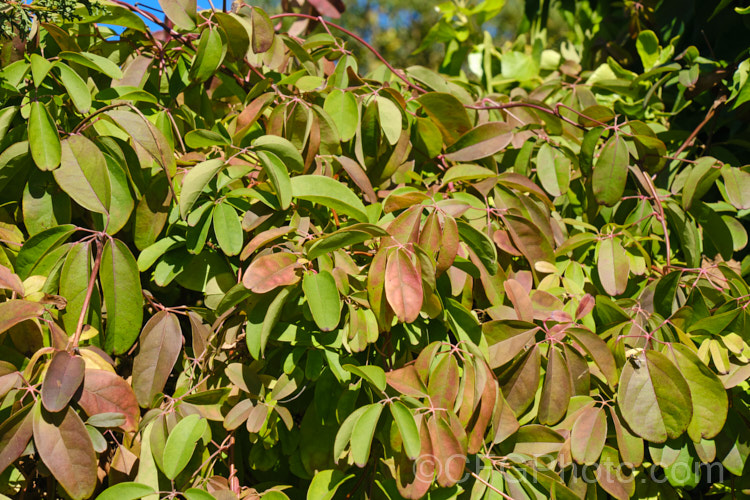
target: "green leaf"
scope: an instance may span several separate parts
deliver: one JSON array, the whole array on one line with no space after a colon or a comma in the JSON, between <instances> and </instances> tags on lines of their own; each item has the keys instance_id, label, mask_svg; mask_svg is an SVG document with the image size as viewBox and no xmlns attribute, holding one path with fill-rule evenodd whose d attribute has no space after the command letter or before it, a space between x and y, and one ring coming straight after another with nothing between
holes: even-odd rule
<instances>
[{"instance_id":1,"label":"green leaf","mask_svg":"<svg viewBox=\"0 0 750 500\"><path fill-rule=\"evenodd\" d=\"M382 392L384 392L386 387L386 375L382 368L372 365L357 366L349 364L344 364L342 368L364 379Z\"/></svg>"},{"instance_id":2,"label":"green leaf","mask_svg":"<svg viewBox=\"0 0 750 500\"><path fill-rule=\"evenodd\" d=\"M369 406L362 406L353 411L341 424L334 440L333 451L334 463L338 463L339 459L350 442L355 425L364 412L368 410Z\"/></svg>"},{"instance_id":3,"label":"green leaf","mask_svg":"<svg viewBox=\"0 0 750 500\"><path fill-rule=\"evenodd\" d=\"M33 159L37 166L42 170L52 170L56 168L60 165L61 157L61 144L56 125L44 104L38 101L31 103L28 125L29 148Z\"/></svg>"},{"instance_id":4,"label":"green leaf","mask_svg":"<svg viewBox=\"0 0 750 500\"><path fill-rule=\"evenodd\" d=\"M337 89L333 89L327 96L324 103L324 110L331 118L335 124L342 142L346 142L352 139L356 132L359 121L359 108L356 97L353 93L344 91Z\"/></svg>"},{"instance_id":5,"label":"green leaf","mask_svg":"<svg viewBox=\"0 0 750 500\"><path fill-rule=\"evenodd\" d=\"M490 122L478 126L470 130L457 139L457 141L447 148L445 157L449 160L462 162L477 160L491 156L505 149L511 142L513 135L512 133L513 127L507 123L501 122Z\"/></svg>"},{"instance_id":6,"label":"green leaf","mask_svg":"<svg viewBox=\"0 0 750 500\"><path fill-rule=\"evenodd\" d=\"M194 488L190 488L183 492L183 494L187 500L216 500L216 498L211 494L205 491ZM264 492L264 496L266 495Z\"/></svg>"},{"instance_id":7,"label":"green leaf","mask_svg":"<svg viewBox=\"0 0 750 500\"><path fill-rule=\"evenodd\" d=\"M201 34L196 53L191 65L190 74L190 78L194 81L199 83L207 80L213 76L223 61L227 51L226 40L218 26L213 28L204 28Z\"/></svg>"},{"instance_id":8,"label":"green leaf","mask_svg":"<svg viewBox=\"0 0 750 500\"><path fill-rule=\"evenodd\" d=\"M628 426L638 435L646 440L656 443L663 443L669 438L677 438L686 431L692 418L692 401L689 386L679 371L665 355L653 350L649 350L627 362L621 374L618 392L618 405Z\"/></svg>"},{"instance_id":9,"label":"green leaf","mask_svg":"<svg viewBox=\"0 0 750 500\"><path fill-rule=\"evenodd\" d=\"M113 120L138 144L149 153L170 177L174 175L176 170L176 162L173 151L163 133L154 125L151 122L140 115L130 111L114 110L110 110L105 113Z\"/></svg>"},{"instance_id":10,"label":"green leaf","mask_svg":"<svg viewBox=\"0 0 750 500\"><path fill-rule=\"evenodd\" d=\"M627 179L629 155L626 143L620 135L616 134L606 142L602 149L593 171L592 182L594 195L598 203L609 206L613 206L619 202L625 189Z\"/></svg>"},{"instance_id":11,"label":"green leaf","mask_svg":"<svg viewBox=\"0 0 750 500\"><path fill-rule=\"evenodd\" d=\"M265 135L257 138L253 142L253 148L270 152L279 157L287 168L295 172L300 172L304 170L304 160L296 147L288 140L282 137L271 135Z\"/></svg>"},{"instance_id":12,"label":"green leaf","mask_svg":"<svg viewBox=\"0 0 750 500\"><path fill-rule=\"evenodd\" d=\"M85 363L82 357L73 355L65 351L57 351L48 365L42 386L41 395L42 403L49 412L58 412L64 409L78 390L84 378Z\"/></svg>"},{"instance_id":13,"label":"green leaf","mask_svg":"<svg viewBox=\"0 0 750 500\"><path fill-rule=\"evenodd\" d=\"M242 248L244 236L241 223L240 218L234 207L232 207L228 202L224 201L216 205L213 211L213 227L219 246L226 256L233 256L239 254Z\"/></svg>"},{"instance_id":14,"label":"green leaf","mask_svg":"<svg viewBox=\"0 0 750 500\"><path fill-rule=\"evenodd\" d=\"M63 411L51 414L45 411L40 403L34 405L33 416L33 429L35 449L39 456L51 473L72 499L81 500L91 497L97 484L97 475L98 463L92 442L84 424L73 408L69 406Z\"/></svg>"},{"instance_id":15,"label":"green leaf","mask_svg":"<svg viewBox=\"0 0 750 500\"><path fill-rule=\"evenodd\" d=\"M123 74L120 68L112 61L102 56L87 52L70 52L67 51L58 53L60 58L66 60L79 64L99 72L115 80L123 79Z\"/></svg>"},{"instance_id":16,"label":"green leaf","mask_svg":"<svg viewBox=\"0 0 750 500\"><path fill-rule=\"evenodd\" d=\"M307 500L331 500L340 486L349 479L355 476L354 474L345 475L343 472L335 469L328 469L317 472L313 478L307 490Z\"/></svg>"},{"instance_id":17,"label":"green leaf","mask_svg":"<svg viewBox=\"0 0 750 500\"><path fill-rule=\"evenodd\" d=\"M497 250L495 245L485 232L477 229L473 226L459 219L457 222L459 234L462 240L472 249L484 266L490 275L496 274L498 270L497 261Z\"/></svg>"},{"instance_id":18,"label":"green leaf","mask_svg":"<svg viewBox=\"0 0 750 500\"><path fill-rule=\"evenodd\" d=\"M49 72L55 65L40 55L33 53L30 58L30 64L33 82L35 87L38 88L42 84Z\"/></svg>"},{"instance_id":19,"label":"green leaf","mask_svg":"<svg viewBox=\"0 0 750 500\"><path fill-rule=\"evenodd\" d=\"M741 210L750 209L750 173L735 167L725 165L721 170L721 174L725 184L726 193L730 203L736 208Z\"/></svg>"},{"instance_id":20,"label":"green leaf","mask_svg":"<svg viewBox=\"0 0 750 500\"><path fill-rule=\"evenodd\" d=\"M57 62L55 66L59 69L61 80L72 101L79 113L84 114L88 113L92 103L91 94L83 78L69 66L62 62Z\"/></svg>"},{"instance_id":21,"label":"green leaf","mask_svg":"<svg viewBox=\"0 0 750 500\"><path fill-rule=\"evenodd\" d=\"M104 346L107 351L118 355L127 352L137 339L143 319L143 298L141 289L140 276L135 259L126 245L121 240L113 239L105 242L99 274L104 302L107 312L106 328L104 338Z\"/></svg>"},{"instance_id":22,"label":"green leaf","mask_svg":"<svg viewBox=\"0 0 750 500\"><path fill-rule=\"evenodd\" d=\"M158 0L162 10L169 20L173 22L176 27L181 30L190 31L194 30L196 26L195 21L197 14L197 4L196 0Z\"/></svg>"},{"instance_id":23,"label":"green leaf","mask_svg":"<svg viewBox=\"0 0 750 500\"><path fill-rule=\"evenodd\" d=\"M85 209L106 215L109 213L111 194L110 180L105 157L94 143L85 137L78 135L73 135L62 141L62 153L60 167L52 172L56 181L62 190L66 192L70 197Z\"/></svg>"},{"instance_id":24,"label":"green leaf","mask_svg":"<svg viewBox=\"0 0 750 500\"><path fill-rule=\"evenodd\" d=\"M597 268L600 280L605 291L610 295L614 296L622 294L627 289L629 271L630 272L628 256L618 237L604 237L598 244L598 252Z\"/></svg>"},{"instance_id":25,"label":"green leaf","mask_svg":"<svg viewBox=\"0 0 750 500\"><path fill-rule=\"evenodd\" d=\"M281 208L285 210L290 206L293 193L289 174L284 164L278 156L271 152L258 151L257 154L262 166L274 189Z\"/></svg>"},{"instance_id":26,"label":"green leaf","mask_svg":"<svg viewBox=\"0 0 750 500\"><path fill-rule=\"evenodd\" d=\"M571 162L562 152L554 148L545 142L540 148L537 157L537 174L540 182L546 191L553 196L557 197L567 192L570 181L570 168Z\"/></svg>"},{"instance_id":27,"label":"green leaf","mask_svg":"<svg viewBox=\"0 0 750 500\"><path fill-rule=\"evenodd\" d=\"M638 35L636 42L636 48L643 65L644 71L648 71L658 64L659 56L661 50L657 36L652 30L642 30Z\"/></svg>"},{"instance_id":28,"label":"green leaf","mask_svg":"<svg viewBox=\"0 0 750 500\"><path fill-rule=\"evenodd\" d=\"M305 296L314 320L318 327L323 331L331 331L337 327L340 319L341 300L337 289L335 280L332 274L324 270L322 270L317 273L309 273L304 276L302 285Z\"/></svg>"},{"instance_id":29,"label":"green leaf","mask_svg":"<svg viewBox=\"0 0 750 500\"><path fill-rule=\"evenodd\" d=\"M394 145L398 142L401 135L402 125L402 113L398 106L391 100L379 95L376 99L378 110L378 116L381 128L389 144Z\"/></svg>"},{"instance_id":30,"label":"green leaf","mask_svg":"<svg viewBox=\"0 0 750 500\"><path fill-rule=\"evenodd\" d=\"M669 357L674 361L689 386L693 410L691 419L687 429L688 434L694 442L698 442L702 439L713 439L723 427L727 417L728 407L728 400L727 393L718 377L702 362L698 356L685 345L673 343L667 352Z\"/></svg>"},{"instance_id":31,"label":"green leaf","mask_svg":"<svg viewBox=\"0 0 750 500\"><path fill-rule=\"evenodd\" d=\"M397 426L402 439L405 455L412 460L416 460L420 453L421 447L420 433L412 414L406 406L399 401L395 401L390 404L390 411Z\"/></svg>"},{"instance_id":32,"label":"green leaf","mask_svg":"<svg viewBox=\"0 0 750 500\"><path fill-rule=\"evenodd\" d=\"M349 216L360 222L369 222L366 210L361 200L345 185L329 177L317 175L301 175L291 178L292 197L301 199L320 204Z\"/></svg>"},{"instance_id":33,"label":"green leaf","mask_svg":"<svg viewBox=\"0 0 750 500\"><path fill-rule=\"evenodd\" d=\"M109 487L96 497L96 500L138 500L148 495L156 492L151 486L134 482L123 482Z\"/></svg>"},{"instance_id":34,"label":"green leaf","mask_svg":"<svg viewBox=\"0 0 750 500\"><path fill-rule=\"evenodd\" d=\"M196 201L208 184L221 169L224 165L224 161L220 159L211 159L200 163L190 168L185 176L183 177L182 188L180 192L179 204L180 214L183 219L186 219Z\"/></svg>"},{"instance_id":35,"label":"green leaf","mask_svg":"<svg viewBox=\"0 0 750 500\"><path fill-rule=\"evenodd\" d=\"M695 200L700 200L712 186L721 173L721 169L717 168L717 160L711 157L703 157L698 159L691 169L688 175L682 190L682 198L681 203L684 210L689 210L693 204Z\"/></svg>"},{"instance_id":36,"label":"green leaf","mask_svg":"<svg viewBox=\"0 0 750 500\"><path fill-rule=\"evenodd\" d=\"M427 115L437 127L442 135L446 145L451 145L472 128L471 122L463 105L456 97L451 94L446 93L430 92L419 97L418 101Z\"/></svg>"},{"instance_id":37,"label":"green leaf","mask_svg":"<svg viewBox=\"0 0 750 500\"><path fill-rule=\"evenodd\" d=\"M352 457L355 464L359 467L364 467L369 460L370 451L375 432L376 427L382 411L383 407L380 403L375 403L366 406L366 409L358 419L355 424L352 432L351 443Z\"/></svg>"},{"instance_id":38,"label":"green leaf","mask_svg":"<svg viewBox=\"0 0 750 500\"><path fill-rule=\"evenodd\" d=\"M148 320L141 333L139 348L133 362L133 378L132 385L139 404L143 407L149 407L155 395L162 391L177 360L182 346L182 335L180 325L176 316L166 311L159 311Z\"/></svg>"},{"instance_id":39,"label":"green leaf","mask_svg":"<svg viewBox=\"0 0 750 500\"><path fill-rule=\"evenodd\" d=\"M197 414L193 414L181 419L170 432L164 448L163 463L163 471L168 478L173 480L185 467L190 460L197 444L203 435L207 428L207 421Z\"/></svg>"}]
</instances>

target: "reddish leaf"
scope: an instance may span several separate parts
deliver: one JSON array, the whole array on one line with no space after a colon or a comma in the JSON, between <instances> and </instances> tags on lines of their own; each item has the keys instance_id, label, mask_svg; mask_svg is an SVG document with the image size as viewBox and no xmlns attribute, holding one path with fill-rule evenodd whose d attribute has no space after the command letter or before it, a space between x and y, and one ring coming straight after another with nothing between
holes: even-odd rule
<instances>
[{"instance_id":1,"label":"reddish leaf","mask_svg":"<svg viewBox=\"0 0 750 500\"><path fill-rule=\"evenodd\" d=\"M502 442L516 432L520 426L512 408L508 404L500 392L498 395L498 400L493 417L493 428L494 432L493 443L497 444Z\"/></svg>"},{"instance_id":2,"label":"reddish leaf","mask_svg":"<svg viewBox=\"0 0 750 500\"><path fill-rule=\"evenodd\" d=\"M437 408L441 408L452 409L458 394L459 386L459 369L455 358L450 353L442 353L434 369L430 373L428 388L428 392L432 405Z\"/></svg>"},{"instance_id":3,"label":"reddish leaf","mask_svg":"<svg viewBox=\"0 0 750 500\"><path fill-rule=\"evenodd\" d=\"M517 416L521 415L532 403L539 386L541 363L539 349L536 345L523 357L517 362L511 365L506 372L509 374L508 380L503 383L501 387L504 397Z\"/></svg>"},{"instance_id":4,"label":"reddish leaf","mask_svg":"<svg viewBox=\"0 0 750 500\"><path fill-rule=\"evenodd\" d=\"M617 382L618 376L617 369L613 355L605 342L595 334L583 328L573 328L566 330L566 334L577 342L593 360L599 368L612 388Z\"/></svg>"},{"instance_id":5,"label":"reddish leaf","mask_svg":"<svg viewBox=\"0 0 750 500\"><path fill-rule=\"evenodd\" d=\"M534 308L528 293L520 283L514 279L509 279L504 282L504 288L508 298L513 305L518 319L527 322L532 322L534 318Z\"/></svg>"},{"instance_id":6,"label":"reddish leaf","mask_svg":"<svg viewBox=\"0 0 750 500\"><path fill-rule=\"evenodd\" d=\"M437 482L442 487L449 487L454 485L463 477L466 464L466 451L461 445L460 441L455 435L450 426L443 418L434 415L428 418L427 425L435 458L437 459Z\"/></svg>"},{"instance_id":7,"label":"reddish leaf","mask_svg":"<svg viewBox=\"0 0 750 500\"><path fill-rule=\"evenodd\" d=\"M41 397L44 408L51 412L58 412L65 408L82 383L84 377L85 363L82 357L71 354L65 351L58 351L53 357L47 369L41 391Z\"/></svg>"},{"instance_id":8,"label":"reddish leaf","mask_svg":"<svg viewBox=\"0 0 750 500\"><path fill-rule=\"evenodd\" d=\"M553 425L558 422L565 416L572 393L571 381L567 365L563 356L559 349L553 346L548 353L548 357L547 368L538 411L538 418L540 423L546 425Z\"/></svg>"},{"instance_id":9,"label":"reddish leaf","mask_svg":"<svg viewBox=\"0 0 750 500\"><path fill-rule=\"evenodd\" d=\"M32 405L27 406L16 412L0 424L0 475L11 464L21 456L32 436L32 415L29 411Z\"/></svg>"},{"instance_id":10,"label":"reddish leaf","mask_svg":"<svg viewBox=\"0 0 750 500\"><path fill-rule=\"evenodd\" d=\"M387 256L391 251L390 249L383 247L375 254L371 262L367 278L367 296L370 307L375 316L380 329L384 331L390 330L393 314L386 298L385 289L385 280Z\"/></svg>"},{"instance_id":11,"label":"reddish leaf","mask_svg":"<svg viewBox=\"0 0 750 500\"><path fill-rule=\"evenodd\" d=\"M468 453L473 454L478 453L484 444L485 436L486 431L495 410L499 390L494 375L487 365L482 361L478 361L477 372L484 371L484 377L476 377L485 379L484 389L481 396L480 405L477 411L475 420L469 434Z\"/></svg>"},{"instance_id":12,"label":"reddish leaf","mask_svg":"<svg viewBox=\"0 0 750 500\"><path fill-rule=\"evenodd\" d=\"M470 130L463 135L453 144L447 150L446 158L452 161L465 162L472 161L491 156L505 148L511 142L513 135L512 133L513 127L507 123L501 122L490 122L478 126Z\"/></svg>"},{"instance_id":13,"label":"reddish leaf","mask_svg":"<svg viewBox=\"0 0 750 500\"><path fill-rule=\"evenodd\" d=\"M280 286L285 286L293 284L299 280L299 276L294 271L299 267L296 254L284 252L264 255L255 259L247 269L243 277L243 284L253 292L261 294L266 293Z\"/></svg>"},{"instance_id":14,"label":"reddish leaf","mask_svg":"<svg viewBox=\"0 0 750 500\"><path fill-rule=\"evenodd\" d=\"M393 220L389 225L387 230L391 237L383 240L383 246L390 246L394 245L393 240L403 245L419 241L419 232L421 220L421 215L423 208L420 204L409 208Z\"/></svg>"},{"instance_id":15,"label":"reddish leaf","mask_svg":"<svg viewBox=\"0 0 750 500\"><path fill-rule=\"evenodd\" d=\"M19 277L15 274L11 272L11 270L4 266L0 264L0 289L5 289L10 290L14 292L21 297L25 294L23 284Z\"/></svg>"},{"instance_id":16,"label":"reddish leaf","mask_svg":"<svg viewBox=\"0 0 750 500\"><path fill-rule=\"evenodd\" d=\"M33 432L35 448L41 459L66 492L75 500L81 500L92 495L96 486L98 462L91 440L84 424L73 408L69 407L64 411L56 413L47 413L40 404L36 404L33 413Z\"/></svg>"},{"instance_id":17,"label":"reddish leaf","mask_svg":"<svg viewBox=\"0 0 750 500\"><path fill-rule=\"evenodd\" d=\"M438 276L451 267L456 257L458 251L460 239L457 224L454 218L446 216L443 225L442 232L443 230L440 250L437 258L436 275Z\"/></svg>"},{"instance_id":18,"label":"reddish leaf","mask_svg":"<svg viewBox=\"0 0 750 500\"><path fill-rule=\"evenodd\" d=\"M576 310L575 316L577 320L579 320L588 315L593 309L595 304L595 300L593 296L587 293L581 300Z\"/></svg>"},{"instance_id":19,"label":"reddish leaf","mask_svg":"<svg viewBox=\"0 0 750 500\"><path fill-rule=\"evenodd\" d=\"M434 480L435 471L437 464L432 444L426 423L422 420L420 428L420 436L421 448L420 455L415 462L410 460L403 453L398 456L396 462L396 466L397 486L400 494L404 497L413 500L421 499L428 491Z\"/></svg>"},{"instance_id":20,"label":"reddish leaf","mask_svg":"<svg viewBox=\"0 0 750 500\"><path fill-rule=\"evenodd\" d=\"M483 334L487 340L489 347L489 363L491 368L495 369L509 362L518 355L535 335L538 329L533 323L512 320L510 321L490 321L482 325Z\"/></svg>"},{"instance_id":21,"label":"reddish leaf","mask_svg":"<svg viewBox=\"0 0 750 500\"><path fill-rule=\"evenodd\" d=\"M419 315L422 305L423 298L422 283L419 271L412 263L406 251L399 248L388 257L385 272L385 294L389 304L401 322L412 323Z\"/></svg>"},{"instance_id":22,"label":"reddish leaf","mask_svg":"<svg viewBox=\"0 0 750 500\"><path fill-rule=\"evenodd\" d=\"M21 322L41 316L45 309L43 304L37 302L33 302L17 299L13 299L0 303L0 334Z\"/></svg>"},{"instance_id":23,"label":"reddish leaf","mask_svg":"<svg viewBox=\"0 0 750 500\"><path fill-rule=\"evenodd\" d=\"M386 372L386 380L389 385L402 394L413 397L420 398L427 397L427 389L424 384L420 379L417 373L415 366L412 364L392 371Z\"/></svg>"},{"instance_id":24,"label":"reddish leaf","mask_svg":"<svg viewBox=\"0 0 750 500\"><path fill-rule=\"evenodd\" d=\"M139 349L133 363L133 377L132 386L139 404L143 407L148 407L155 395L162 391L177 360L182 346L182 332L176 316L166 311L160 311L150 318L141 332Z\"/></svg>"},{"instance_id":25,"label":"reddish leaf","mask_svg":"<svg viewBox=\"0 0 750 500\"><path fill-rule=\"evenodd\" d=\"M588 407L579 416L572 429L571 436L571 451L573 459L579 463L587 465L592 465L597 462L602 452L605 442L607 434L607 421L605 413L603 409L599 407Z\"/></svg>"},{"instance_id":26,"label":"reddish leaf","mask_svg":"<svg viewBox=\"0 0 750 500\"><path fill-rule=\"evenodd\" d=\"M104 370L86 370L83 389L78 400L79 405L89 417L101 413L120 413L124 415L126 420L122 428L125 432L136 432L140 413L139 405L132 388L125 380L115 373Z\"/></svg>"}]
</instances>

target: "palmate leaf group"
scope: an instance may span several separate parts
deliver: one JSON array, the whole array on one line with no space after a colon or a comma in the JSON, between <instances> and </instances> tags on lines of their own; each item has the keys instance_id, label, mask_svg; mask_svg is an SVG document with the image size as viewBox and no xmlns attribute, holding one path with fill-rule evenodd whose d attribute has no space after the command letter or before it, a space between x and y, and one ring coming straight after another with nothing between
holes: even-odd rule
<instances>
[{"instance_id":1,"label":"palmate leaf group","mask_svg":"<svg viewBox=\"0 0 750 500\"><path fill-rule=\"evenodd\" d=\"M750 185L746 144L749 63L744 52L729 60L657 29L648 11L576 1L560 7L561 19L579 19L592 29L572 29L561 48L546 36L547 9L527 7L523 34L512 44L501 44L479 28L502 10L502 2L446 3L425 42L447 44L441 70L385 64L364 70L350 48L363 39L335 24L300 12L273 16L240 1L230 11L200 10L193 0L162 0L161 33L147 32L138 5L106 4L106 12L78 10L79 18L36 18L33 30L2 41L0 81L0 494L11 497L43 490L70 498L307 499L366 498L642 498L747 494L750 355L750 259L747 255ZM593 34L632 28L630 42L604 53ZM339 13L336 1L309 0L310 12ZM725 24L744 14L721 14Z\"/></svg>"}]
</instances>

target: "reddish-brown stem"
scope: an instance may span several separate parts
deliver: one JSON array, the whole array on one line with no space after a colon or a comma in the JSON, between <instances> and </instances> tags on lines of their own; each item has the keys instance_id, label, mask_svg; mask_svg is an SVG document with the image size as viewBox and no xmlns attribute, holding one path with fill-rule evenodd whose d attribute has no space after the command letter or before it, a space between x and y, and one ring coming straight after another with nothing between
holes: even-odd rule
<instances>
[{"instance_id":1,"label":"reddish-brown stem","mask_svg":"<svg viewBox=\"0 0 750 500\"><path fill-rule=\"evenodd\" d=\"M425 94L426 90L410 81L394 67L370 44L358 35L339 25L326 21L320 16L316 17L311 15L298 13L282 13L270 17L271 20L286 17L294 17L307 19L321 22L325 28L329 26L338 30L353 38L368 49L371 52L395 75L404 82L412 89Z\"/></svg>"},{"instance_id":2,"label":"reddish-brown stem","mask_svg":"<svg viewBox=\"0 0 750 500\"><path fill-rule=\"evenodd\" d=\"M91 298L96 281L103 254L103 245L100 239L96 238L97 251L94 264L88 284L85 297L79 317L75 333L71 342L73 349L77 349L80 341L84 323L88 310Z\"/></svg>"},{"instance_id":3,"label":"reddish-brown stem","mask_svg":"<svg viewBox=\"0 0 750 500\"><path fill-rule=\"evenodd\" d=\"M726 101L726 96L724 95L715 100L711 107L704 118L693 131L673 155L676 158L690 145L697 135L702 129L711 119L716 112L720 105ZM681 161L685 160L678 160Z\"/></svg>"},{"instance_id":4,"label":"reddish-brown stem","mask_svg":"<svg viewBox=\"0 0 750 500\"><path fill-rule=\"evenodd\" d=\"M465 105L466 108L480 110L500 110L519 107L523 107L537 110L556 117L567 123L580 129L586 130L586 127L563 116L559 112L558 106L553 110L540 105L524 102L509 102L500 104L500 103L487 106L483 105Z\"/></svg>"}]
</instances>

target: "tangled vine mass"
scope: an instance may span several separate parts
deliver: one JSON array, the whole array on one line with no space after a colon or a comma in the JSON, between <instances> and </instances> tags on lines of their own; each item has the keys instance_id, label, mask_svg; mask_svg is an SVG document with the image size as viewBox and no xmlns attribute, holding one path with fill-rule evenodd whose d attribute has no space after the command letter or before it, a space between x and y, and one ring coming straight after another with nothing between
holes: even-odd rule
<instances>
[{"instance_id":1,"label":"tangled vine mass","mask_svg":"<svg viewBox=\"0 0 750 500\"><path fill-rule=\"evenodd\" d=\"M241 1L200 11L193 0L159 0L164 17L135 2L4 1L0 14L0 498L229 500L448 499L743 498L750 494L750 252L750 115L750 9L735 1L704 2L687 9L679 2L525 1L514 39L505 40L488 28L508 6L501 0L443 2L419 50L443 49L439 68L402 67L345 23L344 3L334 0L284 2L278 15Z\"/></svg>"}]
</instances>

